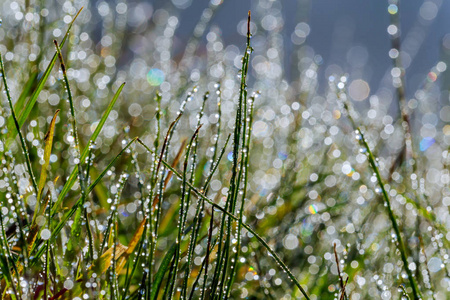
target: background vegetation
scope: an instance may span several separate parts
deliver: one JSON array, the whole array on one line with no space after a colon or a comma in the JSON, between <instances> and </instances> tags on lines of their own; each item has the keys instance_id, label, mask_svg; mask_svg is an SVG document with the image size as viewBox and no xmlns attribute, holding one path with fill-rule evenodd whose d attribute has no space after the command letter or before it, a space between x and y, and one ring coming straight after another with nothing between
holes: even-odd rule
<instances>
[{"instance_id":1,"label":"background vegetation","mask_svg":"<svg viewBox=\"0 0 450 300\"><path fill-rule=\"evenodd\" d=\"M0 288L4 299L217 299L221 298L276 299L447 299L450 292L449 257L450 109L447 92L439 86L447 68L445 51L411 96L405 90L405 62L413 56L401 48L400 20L401 6L394 0L387 2L389 55L392 62L386 87L375 93L360 72L348 73L336 65L330 66L306 44L310 28L304 15L286 40L280 1L255 1L251 12L236 25L242 37L239 46L224 44L220 28L214 26L214 16L226 3L213 0L203 6L201 16L186 44L179 41L175 33L182 24L178 14L191 3L181 0L159 3L113 1L93 3L85 1L8 1L3 1L0 34L2 104L0 108L0 193L1 209ZM431 0L419 16L425 20L440 6ZM352 62L361 63L361 52L355 51ZM283 69L285 59L290 61L290 74ZM285 58L285 47L293 49Z\"/></svg>"}]
</instances>

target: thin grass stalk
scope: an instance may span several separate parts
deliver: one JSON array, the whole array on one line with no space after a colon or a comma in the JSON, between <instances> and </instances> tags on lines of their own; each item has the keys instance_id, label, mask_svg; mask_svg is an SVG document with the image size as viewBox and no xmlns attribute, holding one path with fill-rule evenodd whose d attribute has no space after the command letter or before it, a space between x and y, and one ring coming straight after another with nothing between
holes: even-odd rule
<instances>
[{"instance_id":1,"label":"thin grass stalk","mask_svg":"<svg viewBox=\"0 0 450 300\"><path fill-rule=\"evenodd\" d=\"M238 189L239 182L235 182L238 175L238 161L240 142L242 115L242 105L245 100L246 88L246 80L251 50L250 43L251 34L250 31L250 27L251 15L249 10L248 16L247 29L247 44L243 59L242 66L240 73L241 79L238 106L236 113L234 134L233 137L233 154L232 173L230 183L230 188L228 194L225 208L232 214L234 214L236 202L234 198L235 194ZM228 260L229 250L229 245L231 238L231 231L232 221L223 214L219 237L219 246L217 254L217 262L214 274L213 283L211 291L211 297L215 292L219 284L223 287L223 281L220 283L220 276L225 277L227 272L226 265ZM225 225L227 229L227 233L224 245L222 240L223 240ZM226 267L222 267L224 263Z\"/></svg>"},{"instance_id":2,"label":"thin grass stalk","mask_svg":"<svg viewBox=\"0 0 450 300\"><path fill-rule=\"evenodd\" d=\"M191 101L194 95L198 90L198 89L195 85L192 90L188 93L186 97L181 104L178 112L177 113L177 117L175 121L171 124L167 133L163 146L163 150L162 150L160 159L158 163L157 172L160 168L160 163L162 158L168 159L169 151L162 151L166 149L169 149L171 140L173 136L173 132L174 132L178 124L180 119L184 112L187 103ZM155 244L157 239L159 222L161 211L161 206L163 199L163 192L165 188L164 175L166 170L163 166L161 173L161 180L158 189L158 191L155 197L159 197L158 202L159 200L156 211L156 218L154 231L155 233Z\"/></svg>"},{"instance_id":3,"label":"thin grass stalk","mask_svg":"<svg viewBox=\"0 0 450 300\"><path fill-rule=\"evenodd\" d=\"M399 291L400 290L402 294L402 298L404 297L405 299L410 300L410 298L406 290L404 285L402 283L399 287Z\"/></svg>"},{"instance_id":4,"label":"thin grass stalk","mask_svg":"<svg viewBox=\"0 0 450 300\"><path fill-rule=\"evenodd\" d=\"M203 278L204 279L201 294L201 300L203 300L206 293L206 287L208 275L209 260L211 251L212 250L211 245L212 234L214 222L214 209L211 210L211 215L209 228L209 232L207 246L207 251L205 257L206 264L205 267L205 274Z\"/></svg>"},{"instance_id":5,"label":"thin grass stalk","mask_svg":"<svg viewBox=\"0 0 450 300\"><path fill-rule=\"evenodd\" d=\"M168 156L167 152L172 134L175 129L176 125L181 117L182 115L183 114L179 114L175 121L171 123L165 138L156 170L157 175L158 174L162 164L161 163L163 157L167 157ZM161 182L159 188L159 194L155 195L158 199L156 211L155 232L155 241L157 237L157 235L159 222L161 211L162 198L162 194L164 189L164 175L165 169L163 166L161 177Z\"/></svg>"},{"instance_id":6,"label":"thin grass stalk","mask_svg":"<svg viewBox=\"0 0 450 300\"><path fill-rule=\"evenodd\" d=\"M336 243L334 243L333 246L333 250L335 258L335 260L337 268L338 275L341 291L341 298L344 299L348 299L345 290L345 286L343 278L341 274L340 265L340 264L336 248ZM348 281L348 276L347 279Z\"/></svg>"},{"instance_id":7,"label":"thin grass stalk","mask_svg":"<svg viewBox=\"0 0 450 300\"><path fill-rule=\"evenodd\" d=\"M151 187L149 207L150 211L153 209L153 197L157 197L154 220L154 231L149 233L152 237L151 243L149 251L148 268L150 273L152 273L154 264L155 266L154 257L154 253L156 250L156 246L158 235L159 222L161 215L162 200L164 188L164 176L165 168L163 168L161 173L161 177L159 185L156 195L153 196L153 188ZM161 151L159 159L156 163L157 163L154 176L155 182L156 183L162 163L161 162L163 158L166 154L169 144L172 133L183 113L180 113L175 120L171 124L168 129ZM149 273L147 283L147 288L146 299L149 300L152 293L152 277ZM156 158L156 148L154 154Z\"/></svg>"},{"instance_id":8,"label":"thin grass stalk","mask_svg":"<svg viewBox=\"0 0 450 300\"><path fill-rule=\"evenodd\" d=\"M247 29L247 39L246 48L242 63L242 68L240 72L241 80L240 86L238 106L236 114L236 120L234 136L233 162L231 182L229 194L231 202L229 210L233 215L236 209L238 194L239 196L240 179L242 175L242 156L240 165L239 163L240 143L244 144L245 139L246 115L247 85L246 83L250 58L252 50L250 43L251 35L250 29L251 15L250 11L248 12ZM224 248L223 265L221 267L224 271L222 274L222 280L220 280L219 293L217 298L221 298L222 296L225 280L228 270L228 264L230 253L230 246L232 234L232 223L230 218L227 225L227 237ZM241 142L241 135L243 136L243 140Z\"/></svg>"},{"instance_id":9,"label":"thin grass stalk","mask_svg":"<svg viewBox=\"0 0 450 300\"><path fill-rule=\"evenodd\" d=\"M112 227L113 241L113 257L111 265L110 275L111 283L111 300L113 300L120 294L116 290L118 289L117 266L116 249L118 242L118 212L117 208L124 188L129 176L126 172L120 176L119 181L119 187L117 188L117 192L115 196L114 201L111 206L112 213L111 218L113 221Z\"/></svg>"},{"instance_id":10,"label":"thin grass stalk","mask_svg":"<svg viewBox=\"0 0 450 300\"><path fill-rule=\"evenodd\" d=\"M241 132L242 139L241 144L242 142L241 159L239 165L239 170L238 175L236 180L237 184L233 197L234 201L233 206L236 207L238 199L241 192L240 186L242 179L243 174L246 170L246 165L248 165L248 160L245 158L248 157L248 148L246 142L251 141L246 139L247 135L248 118L247 103L247 92L248 91L244 90L243 97L243 105L242 112L243 110L242 121L242 134ZM225 264L224 267L225 271L228 267L229 259L231 264L230 271L228 275L226 296L231 290L230 284L234 281L234 276L236 264L236 260L230 257L229 245L224 260ZM223 273L218 298L222 298L222 295L226 278L226 273ZM238 210L239 215L241 214L243 209L245 196L241 201L241 206L239 212ZM238 241L239 237L238 232L240 232L239 227L236 231L236 237L234 240ZM233 252L237 253L237 244L236 247L233 247ZM232 233L231 231L227 233L231 240ZM231 221L228 228L231 228Z\"/></svg>"},{"instance_id":11,"label":"thin grass stalk","mask_svg":"<svg viewBox=\"0 0 450 300\"><path fill-rule=\"evenodd\" d=\"M70 104L71 123L73 134L74 141L75 145L74 150L75 148L75 154L74 161L78 168L78 177L80 185L81 192L81 196L83 200L83 205L86 198L85 184L84 179L82 167L81 155L79 139L78 135L76 118L73 100L72 94L66 71L66 67L62 55L61 50L56 40L54 40L55 47L59 58L65 86L68 96L69 106ZM88 152L89 150L89 144L88 146Z\"/></svg>"},{"instance_id":12,"label":"thin grass stalk","mask_svg":"<svg viewBox=\"0 0 450 300\"><path fill-rule=\"evenodd\" d=\"M86 230L88 238L88 262L93 260L94 256L94 244L93 240L94 240L91 228L90 227L90 223L88 215L87 208L84 208L83 213L84 211L84 217L86 225Z\"/></svg>"},{"instance_id":13,"label":"thin grass stalk","mask_svg":"<svg viewBox=\"0 0 450 300\"><path fill-rule=\"evenodd\" d=\"M115 298L115 293L116 273L116 255L117 235L117 210L114 210L113 213L114 223L112 227L113 239L113 254L111 267L109 267L113 270L110 270L110 300L114 300Z\"/></svg>"},{"instance_id":14,"label":"thin grass stalk","mask_svg":"<svg viewBox=\"0 0 450 300\"><path fill-rule=\"evenodd\" d=\"M220 139L221 127L221 117L222 113L221 106L221 94L220 83L216 84L217 105L218 115L218 119L216 124L217 132L215 136L214 150L212 158L210 161L211 164L210 171L203 188L204 194L206 195L208 191L210 181L211 181L225 150L230 138L230 134L228 137L222 150L220 154L220 158L215 163L218 150L218 144ZM197 208L194 219L195 224L191 238L192 241L190 242L193 247L195 246L197 238L201 225L203 217L204 204L204 200L200 198L197 204Z\"/></svg>"},{"instance_id":15,"label":"thin grass stalk","mask_svg":"<svg viewBox=\"0 0 450 300\"><path fill-rule=\"evenodd\" d=\"M50 243L49 238L46 242L46 254L45 258L44 281L44 299L47 300L47 297L49 277L50 276L48 270L49 270L50 256ZM49 206L47 209L47 226L49 231L51 232L51 215L52 203L52 199L50 198L49 202Z\"/></svg>"},{"instance_id":16,"label":"thin grass stalk","mask_svg":"<svg viewBox=\"0 0 450 300\"><path fill-rule=\"evenodd\" d=\"M187 261L187 265L188 265L186 269L181 293L182 293L181 299L185 299L187 296L187 288L189 276L190 272L192 268L192 257L195 245L196 239L192 237L196 234L196 228L193 229L188 247ZM196 135L192 148L192 160L190 168L190 180L191 184L194 184L195 178L195 172L197 164L197 159L198 139L198 135ZM205 106L207 101L209 97L209 92L206 92L203 97L203 101L198 113L197 118L197 128L201 127L201 120L203 116ZM190 205L191 193L189 188L186 199L185 208L184 210L185 214L183 221L182 227L184 229L187 218L187 213Z\"/></svg>"},{"instance_id":17,"label":"thin grass stalk","mask_svg":"<svg viewBox=\"0 0 450 300\"><path fill-rule=\"evenodd\" d=\"M342 284L341 293L340 300L342 300L347 299L346 292L345 290L349 279L349 278L348 276L345 282L345 283Z\"/></svg>"},{"instance_id":18,"label":"thin grass stalk","mask_svg":"<svg viewBox=\"0 0 450 300\"><path fill-rule=\"evenodd\" d=\"M187 262L191 262L192 256L194 251L201 225L203 217L204 203L203 199L199 198L195 215L194 220L194 226L190 242ZM209 187L209 184L224 154L226 148L230 139L230 135L229 135L222 149L216 162L213 163L210 172L207 177L206 181L202 189L204 195L207 195L207 191ZM187 276L191 271L191 265L189 268L189 273L184 276Z\"/></svg>"},{"instance_id":19,"label":"thin grass stalk","mask_svg":"<svg viewBox=\"0 0 450 300\"><path fill-rule=\"evenodd\" d=\"M157 103L156 120L156 124L157 130L156 135L154 141L154 146L155 152L153 155L153 159L151 180L150 195L149 194L148 212L150 215L148 222L149 222L150 250L151 253L156 242L154 239L153 230L152 226L154 218L154 211L152 206L153 192L155 188L158 175L157 169L158 161L156 152L159 147L159 141L161 134L161 95L157 92L156 99ZM150 263L148 275L149 279L148 280L151 284L152 280L152 267L151 265L153 261L151 258L148 263Z\"/></svg>"},{"instance_id":20,"label":"thin grass stalk","mask_svg":"<svg viewBox=\"0 0 450 300\"><path fill-rule=\"evenodd\" d=\"M103 252L103 251L107 245L108 244L109 236L113 222L113 220L112 215L108 218L108 222L105 230L105 234L100 248L99 253L102 254Z\"/></svg>"},{"instance_id":21,"label":"thin grass stalk","mask_svg":"<svg viewBox=\"0 0 450 300\"><path fill-rule=\"evenodd\" d=\"M11 273L12 268L16 276L17 283L20 283L19 274L17 267L14 262L11 254L10 249L5 231L3 222L3 215L4 214L0 213L0 222L2 238L0 240L1 255L0 259L4 260L3 264L4 270L2 271L10 285L13 290L14 295L17 300L21 299L17 289L15 285L14 280ZM8 282L7 283L6 287L8 286ZM12 264L12 267L9 265Z\"/></svg>"},{"instance_id":22,"label":"thin grass stalk","mask_svg":"<svg viewBox=\"0 0 450 300\"><path fill-rule=\"evenodd\" d=\"M370 165L375 174L378 184L380 187L385 206L387 210L389 218L396 236L397 244L397 248L401 254L401 258L411 286L413 293L414 299L417 300L421 298L421 294L418 286L408 265L406 250L402 239L400 230L397 223L395 215L393 212L388 194L385 188L381 175L377 166L376 160L365 138L364 134L356 124L353 117L354 112L347 100L343 99L343 108L347 111L348 115L347 116L352 125L355 130L356 138L366 151L367 157Z\"/></svg>"},{"instance_id":23,"label":"thin grass stalk","mask_svg":"<svg viewBox=\"0 0 450 300\"><path fill-rule=\"evenodd\" d=\"M214 150L212 158L210 162L211 164L211 168L213 167L212 164L215 160L218 152L218 145L220 138L221 131L222 113L222 105L221 100L222 102L221 91L221 84L216 82L217 107L217 122L216 124L217 132L215 137L215 141Z\"/></svg>"},{"instance_id":24,"label":"thin grass stalk","mask_svg":"<svg viewBox=\"0 0 450 300\"><path fill-rule=\"evenodd\" d=\"M88 237L88 247L89 261L92 261L94 256L94 251L93 236L88 216L87 207L84 207L84 216L86 225L86 229ZM86 187L89 186L90 171L90 167L92 163L92 150L93 148L91 144L87 146L89 147L88 157L86 163L86 168L84 178L85 178L85 182L84 186Z\"/></svg>"},{"instance_id":25,"label":"thin grass stalk","mask_svg":"<svg viewBox=\"0 0 450 300\"><path fill-rule=\"evenodd\" d=\"M186 184L190 181L187 179L188 173L188 165L190 157L191 151L197 138L198 133L201 127L201 124L196 130L189 143L186 150L184 165L183 170L182 195L181 193L180 207L178 227L178 235L176 240L177 248L174 264L174 270L172 279L170 285L169 293L168 295L169 299L172 299L174 292L174 288L176 284L177 275L178 271L178 266L181 254L181 244L183 237L182 232L183 234L184 228L185 220L187 216L187 207L185 202L188 200L188 194L190 193L190 189ZM179 297L182 298L183 294Z\"/></svg>"},{"instance_id":26,"label":"thin grass stalk","mask_svg":"<svg viewBox=\"0 0 450 300\"><path fill-rule=\"evenodd\" d=\"M149 271L144 271L144 276L148 277L148 283L149 291L151 290L151 286L153 281L152 276L153 250L156 244L153 228L154 217L153 200L153 194L155 189L158 176L157 168L158 164L158 161L156 152L158 151L161 132L161 102L162 96L158 91L155 96L155 100L157 104L156 111L156 133L153 144L155 152L151 154L152 158L151 173L150 184L150 188L148 196L142 207L147 220L147 222L143 237L146 236L146 239L143 239L143 243L139 249L141 252L144 245L147 250L145 254L147 258L147 270ZM139 261L139 257L135 260ZM134 273L134 266L132 271ZM135 165L138 165L137 161Z\"/></svg>"},{"instance_id":27,"label":"thin grass stalk","mask_svg":"<svg viewBox=\"0 0 450 300\"><path fill-rule=\"evenodd\" d=\"M239 211L239 217L237 233L237 239L236 252L234 258L233 264L231 270L226 297L229 297L231 292L232 286L234 282L236 271L237 273L237 264L238 264L241 247L241 242L242 238L241 235L244 209L244 205L246 201L248 180L249 160L250 145L252 132L253 114L254 103L256 94L249 99L248 120L246 118L246 127L248 127L248 132L244 132L244 139L246 138L244 145L243 161L244 177L243 195L242 196L241 205Z\"/></svg>"},{"instance_id":28,"label":"thin grass stalk","mask_svg":"<svg viewBox=\"0 0 450 300\"><path fill-rule=\"evenodd\" d=\"M90 139L88 143L92 145L94 144L103 127L119 96L125 85L124 82L118 89L112 99L102 116ZM78 169L78 165L75 165L68 179L58 197L57 201L55 202L54 209L52 212L52 216L56 214L56 210L61 204L65 197L72 187L76 180L77 176ZM89 148L85 147L81 153L80 161L84 161L88 154Z\"/></svg>"},{"instance_id":29,"label":"thin grass stalk","mask_svg":"<svg viewBox=\"0 0 450 300\"><path fill-rule=\"evenodd\" d=\"M26 142L22 134L20 129L21 127L19 123L13 107L12 100L9 89L7 83L6 74L1 53L0 54L0 70L3 81L5 91L10 108L11 112L14 122L19 138L21 145L22 151L25 157L26 167L27 165L27 171L30 177L36 198L39 194L37 182L32 169L31 162L27 146L26 147ZM38 198L37 201L41 201Z\"/></svg>"},{"instance_id":30,"label":"thin grass stalk","mask_svg":"<svg viewBox=\"0 0 450 300\"><path fill-rule=\"evenodd\" d=\"M134 259L131 271L129 274L130 261L127 262L127 268L126 277L124 281L124 287L121 294L122 294L121 299L124 300L127 296L132 279L134 274L136 270L141 257L142 250L146 235L147 229L149 223L148 218L147 210L145 208L146 205L144 199L144 183L142 178L140 169L137 158L137 152L133 146L131 151L132 159L132 163L135 169L135 175L137 179L138 183L138 187L141 196L142 210L143 215L146 219L144 227L144 231L139 244L138 250Z\"/></svg>"},{"instance_id":31,"label":"thin grass stalk","mask_svg":"<svg viewBox=\"0 0 450 300\"><path fill-rule=\"evenodd\" d=\"M358 127L356 130L358 136L360 136L359 141L364 147L366 150L369 163L375 174L377 179L378 184L380 187L386 208L387 208L389 218L390 218L394 231L396 235L397 244L397 248L400 252L402 261L410 283L413 293L414 299L417 300L421 298L420 291L411 271L408 266L406 251L401 235L401 233L397 223L396 218L391 207L390 200L379 171L375 159L365 138L363 133Z\"/></svg>"}]
</instances>

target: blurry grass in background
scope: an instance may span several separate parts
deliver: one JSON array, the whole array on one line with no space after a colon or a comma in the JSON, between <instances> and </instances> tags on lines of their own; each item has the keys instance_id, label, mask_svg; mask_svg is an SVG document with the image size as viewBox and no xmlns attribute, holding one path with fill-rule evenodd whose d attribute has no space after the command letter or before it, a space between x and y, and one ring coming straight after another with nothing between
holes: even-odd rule
<instances>
[{"instance_id":1,"label":"blurry grass in background","mask_svg":"<svg viewBox=\"0 0 450 300\"><path fill-rule=\"evenodd\" d=\"M173 1L159 6L146 3L104 2L32 2L5 1L0 30L2 105L0 109L0 174L1 216L0 288L4 299L217 299L221 298L278 299L375 299L446 299L450 292L449 257L449 183L450 107L439 80L447 68L445 56L425 75L413 98L406 97L404 64L398 16L402 7L394 0L386 4L391 24L386 24L391 41L388 55L393 61L389 85L375 94L360 74L348 74L338 69L324 80L317 76L325 61L306 44L310 29L303 15L289 39L295 45L292 58L293 74L288 78L283 70L285 43L280 1L256 1L251 16L236 25L243 36L240 47L223 44L220 29L214 26L214 16L224 3L214 0L206 5L187 45L177 44L176 29L181 26L178 14L190 1ZM91 19L99 19L95 28L88 25ZM394 102L385 101L389 92Z\"/></svg>"}]
</instances>

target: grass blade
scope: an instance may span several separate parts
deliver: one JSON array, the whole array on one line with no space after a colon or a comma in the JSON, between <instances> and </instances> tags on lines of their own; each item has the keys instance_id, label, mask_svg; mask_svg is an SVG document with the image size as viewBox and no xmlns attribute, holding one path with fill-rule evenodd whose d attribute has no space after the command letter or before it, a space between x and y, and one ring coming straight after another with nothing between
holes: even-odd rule
<instances>
[{"instance_id":1,"label":"grass blade","mask_svg":"<svg viewBox=\"0 0 450 300\"><path fill-rule=\"evenodd\" d=\"M58 109L55 113L51 121L49 129L44 139L44 145L45 143L44 152L44 163L42 166L41 172L39 180L38 193L35 210L32 223L34 223L36 217L39 210L38 206L40 202L43 190L46 182L48 169L50 162L50 158L53 144L53 140L55 128L55 124L57 116L60 110Z\"/></svg>"},{"instance_id":2,"label":"grass blade","mask_svg":"<svg viewBox=\"0 0 450 300\"><path fill-rule=\"evenodd\" d=\"M15 126L16 132L19 136L20 141L23 154L24 154L28 173L30 177L35 194L38 195L38 188L35 177L33 173L29 154L24 137L23 136L20 129L21 127L14 110L10 93L7 83L6 74L3 63L2 55L0 53L0 72L2 72L2 76L6 95L11 111L11 116L13 120Z\"/></svg>"},{"instance_id":3,"label":"grass blade","mask_svg":"<svg viewBox=\"0 0 450 300\"><path fill-rule=\"evenodd\" d=\"M118 274L122 270L126 263L128 258L132 255L135 248L141 239L142 236L144 232L145 226L145 225L147 221L145 218L140 224L137 229L135 233L129 243L127 247L128 247L126 251L120 258L117 264L117 268L116 273Z\"/></svg>"},{"instance_id":4,"label":"grass blade","mask_svg":"<svg viewBox=\"0 0 450 300\"><path fill-rule=\"evenodd\" d=\"M90 139L88 144L94 144L104 125L125 84L124 82L118 89L103 115ZM78 169L76 165L59 195L57 200L53 207L56 207L52 211L52 215L56 214L56 209L62 202L65 197L72 187L76 180ZM89 150L87 146L81 153L80 157L80 161L84 161L87 157Z\"/></svg>"},{"instance_id":5,"label":"grass blade","mask_svg":"<svg viewBox=\"0 0 450 300\"><path fill-rule=\"evenodd\" d=\"M53 67L56 62L57 57L57 53L56 51L53 57L41 78L36 88L19 117L18 120L19 127L21 128L25 122L33 108L38 98L38 97L51 73ZM71 29L75 21L81 12L83 8L83 6L73 18L60 44L61 48L64 45L69 35ZM10 130L11 132L12 126L8 125L9 132ZM15 138L14 134L9 138ZM8 121L8 123L12 123L12 121Z\"/></svg>"}]
</instances>

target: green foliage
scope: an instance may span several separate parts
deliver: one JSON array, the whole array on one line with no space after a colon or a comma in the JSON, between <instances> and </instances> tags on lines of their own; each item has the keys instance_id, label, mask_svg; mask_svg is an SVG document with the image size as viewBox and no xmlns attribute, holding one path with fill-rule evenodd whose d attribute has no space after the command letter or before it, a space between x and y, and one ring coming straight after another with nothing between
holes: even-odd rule
<instances>
[{"instance_id":1,"label":"green foliage","mask_svg":"<svg viewBox=\"0 0 450 300\"><path fill-rule=\"evenodd\" d=\"M4 106L0 106L0 202L0 290L4 299L237 299L352 299L383 298L439 299L447 292L449 235L448 228L448 134L436 138L443 159L441 165L432 167L447 180L427 182L427 162L432 160L418 150L402 84L396 87L400 113L393 126L402 133L401 151L387 151L380 136L380 120L366 120L353 109L347 89L348 75L333 74L324 98L317 87L317 57L309 59L303 48L297 50L300 56L298 80L288 84L284 78L251 72L263 55L252 47L252 19L249 11L246 23L246 42L239 71L224 65L218 34L212 28L208 35L207 58L197 53L204 33L221 2L212 1L201 18L180 60L163 63L166 52L155 49L161 56L144 79L117 69L120 51L118 39L125 36L124 22L105 18L103 38L96 46L79 24L84 12L66 4L73 17L63 18L67 28L61 42L54 40L54 46L45 44L46 29L61 33L61 24L38 21L39 29L23 27L20 43L41 38L39 54L27 65L0 55ZM157 10L154 31L161 48L172 43L165 40L176 27L176 20ZM132 62L129 73L139 72L144 60ZM141 36L131 47L137 54L145 38ZM278 46L272 44L266 52L273 58ZM197 63L204 60L210 68L198 69ZM271 84L266 96L257 90ZM98 9L104 14L106 2L101 2ZM394 58L394 67L401 67L400 59ZM118 4L115 11L120 15L124 8ZM90 74L85 81L81 80L84 71ZM276 41L277 33L267 40ZM58 59L61 72L54 66Z\"/></svg>"}]
</instances>

